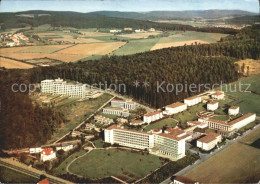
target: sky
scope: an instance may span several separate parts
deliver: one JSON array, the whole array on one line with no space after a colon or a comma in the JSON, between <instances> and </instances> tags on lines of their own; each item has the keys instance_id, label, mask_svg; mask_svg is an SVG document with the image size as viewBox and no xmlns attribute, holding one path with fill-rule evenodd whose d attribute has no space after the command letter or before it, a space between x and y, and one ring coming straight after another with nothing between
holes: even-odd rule
<instances>
[{"instance_id":1,"label":"sky","mask_svg":"<svg viewBox=\"0 0 260 184\"><path fill-rule=\"evenodd\" d=\"M100 11L133 11L138 12L157 11L161 10L170 11L195 10L221 9L238 10L243 10L258 13L259 11L259 0L0 0L0 12L15 12L31 10L40 10L63 11L87 12Z\"/></svg>"}]
</instances>

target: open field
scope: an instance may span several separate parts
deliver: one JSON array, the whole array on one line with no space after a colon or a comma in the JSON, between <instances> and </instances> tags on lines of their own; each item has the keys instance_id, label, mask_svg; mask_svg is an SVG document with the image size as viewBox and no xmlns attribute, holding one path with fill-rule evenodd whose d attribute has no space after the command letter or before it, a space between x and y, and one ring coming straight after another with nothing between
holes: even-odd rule
<instances>
[{"instance_id":1,"label":"open field","mask_svg":"<svg viewBox=\"0 0 260 184\"><path fill-rule=\"evenodd\" d=\"M57 52L59 54L70 54L75 55L80 54L88 56L93 55L103 55L108 54L114 50L115 50L124 45L126 43L124 42L109 42L107 43L97 43L83 44L79 44L74 46Z\"/></svg>"},{"instance_id":2,"label":"open field","mask_svg":"<svg viewBox=\"0 0 260 184\"><path fill-rule=\"evenodd\" d=\"M117 50L114 51L113 54L118 55L126 55L138 53L148 51L158 42L159 38L154 38L152 39L133 40L130 40L129 43L126 44L122 47Z\"/></svg>"},{"instance_id":3,"label":"open field","mask_svg":"<svg viewBox=\"0 0 260 184\"><path fill-rule=\"evenodd\" d=\"M46 40L46 38L53 41L60 41L74 43L78 43L76 44L83 43L90 43L103 42L101 41L96 39L90 38L84 38L81 36L77 37L76 39L71 35L65 35L61 36L56 38L57 37L44 37Z\"/></svg>"},{"instance_id":4,"label":"open field","mask_svg":"<svg viewBox=\"0 0 260 184\"><path fill-rule=\"evenodd\" d=\"M260 129L258 128L238 142L236 142L230 146L213 156L204 162L200 164L185 174L184 175L194 180L198 181L202 183L252 183L256 182L260 180L260 150L252 146L248 145L260 138ZM249 180L253 178L255 180Z\"/></svg>"},{"instance_id":5,"label":"open field","mask_svg":"<svg viewBox=\"0 0 260 184\"><path fill-rule=\"evenodd\" d=\"M125 37L135 39L148 38L149 36L161 34L163 32L159 31L155 31L157 32L150 32L136 33L127 34L123 34L117 35L121 37Z\"/></svg>"},{"instance_id":6,"label":"open field","mask_svg":"<svg viewBox=\"0 0 260 184\"><path fill-rule=\"evenodd\" d=\"M188 45L204 44L208 44L209 43L201 40L190 40L188 41L180 41L176 42L164 43L158 43L154 45L151 49L151 50L155 50L164 48L173 47Z\"/></svg>"},{"instance_id":7,"label":"open field","mask_svg":"<svg viewBox=\"0 0 260 184\"><path fill-rule=\"evenodd\" d=\"M110 33L106 33L94 31L93 32L89 31L83 31L81 30L79 31L85 35L83 36L94 37L108 36L112 36L114 35Z\"/></svg>"},{"instance_id":8,"label":"open field","mask_svg":"<svg viewBox=\"0 0 260 184\"><path fill-rule=\"evenodd\" d=\"M29 46L21 47L5 48L1 48L0 50L0 54L7 53L51 53L70 46L72 45L47 45L45 46Z\"/></svg>"},{"instance_id":9,"label":"open field","mask_svg":"<svg viewBox=\"0 0 260 184\"><path fill-rule=\"evenodd\" d=\"M259 74L257 75L256 75L241 79L239 81L235 82L230 85L226 86L223 86L223 90L225 93L225 100L221 101L220 100L220 105L225 107L225 105L236 105L240 107L240 111L243 113L249 113L249 112L258 114L256 115L260 117L260 108L259 104L260 98L260 74ZM239 90L239 83L241 87L241 90ZM249 86L249 89L246 88Z\"/></svg>"},{"instance_id":10,"label":"open field","mask_svg":"<svg viewBox=\"0 0 260 184\"><path fill-rule=\"evenodd\" d=\"M249 74L249 76L252 75L259 74L260 72L260 60L248 59L244 59L246 60L241 60L236 63L238 64L240 68L239 70L240 72L245 74L245 75ZM245 68L243 73L241 69L241 68L243 65L244 63ZM247 69L249 66L249 73L247 73L248 70Z\"/></svg>"},{"instance_id":11,"label":"open field","mask_svg":"<svg viewBox=\"0 0 260 184\"><path fill-rule=\"evenodd\" d=\"M175 127L177 123L173 119L169 118L168 119L164 119L154 123L152 123L146 127L145 127L144 131L148 131L154 128L157 129L161 129L165 126L173 128Z\"/></svg>"},{"instance_id":12,"label":"open field","mask_svg":"<svg viewBox=\"0 0 260 184\"><path fill-rule=\"evenodd\" d=\"M94 112L101 106L111 98L111 95L107 94L103 94L103 95L95 99L91 99L83 101L78 101L77 99L73 98L61 99L60 101L57 97L55 100L57 104L55 107L58 110L64 113L65 117L65 118L67 122L62 125L52 137L53 138L49 141L52 142L63 135L67 133L73 129L77 126L85 119ZM60 97L58 98L62 98L64 97Z\"/></svg>"},{"instance_id":13,"label":"open field","mask_svg":"<svg viewBox=\"0 0 260 184\"><path fill-rule=\"evenodd\" d=\"M9 59L1 57L0 58L0 67L4 67L8 69L12 69L16 68L25 69L32 68L35 66L28 64L24 63Z\"/></svg>"},{"instance_id":14,"label":"open field","mask_svg":"<svg viewBox=\"0 0 260 184\"><path fill-rule=\"evenodd\" d=\"M39 180L38 179L19 172L17 172L11 169L1 166L0 167L0 178L1 182L8 183L35 183Z\"/></svg>"},{"instance_id":15,"label":"open field","mask_svg":"<svg viewBox=\"0 0 260 184\"><path fill-rule=\"evenodd\" d=\"M124 151L116 149L103 149L99 150L93 150L85 156L80 158L74 162L72 164L69 168L70 172L90 178L94 179L97 178L102 178L108 176L115 176L121 178L125 180L131 179L137 179L142 177L148 174L162 165L161 161L160 161L159 157L149 154L143 154L133 153L129 151Z\"/></svg>"}]
</instances>

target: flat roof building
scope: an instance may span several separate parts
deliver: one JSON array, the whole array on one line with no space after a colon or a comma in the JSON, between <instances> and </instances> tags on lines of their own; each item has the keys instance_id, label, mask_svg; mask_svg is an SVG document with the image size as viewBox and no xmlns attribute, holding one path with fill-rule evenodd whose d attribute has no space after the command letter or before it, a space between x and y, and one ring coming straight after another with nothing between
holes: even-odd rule
<instances>
[{"instance_id":1,"label":"flat roof building","mask_svg":"<svg viewBox=\"0 0 260 184\"><path fill-rule=\"evenodd\" d=\"M212 133L210 133L203 137L197 140L197 147L198 147L204 150L208 151L212 149L220 142L221 142L222 138L223 137L219 134L211 132Z\"/></svg>"},{"instance_id":2,"label":"flat roof building","mask_svg":"<svg viewBox=\"0 0 260 184\"><path fill-rule=\"evenodd\" d=\"M201 102L202 100L203 99L199 96L195 96L191 97L184 99L184 104L185 102L188 106L192 106L197 104Z\"/></svg>"},{"instance_id":3,"label":"flat roof building","mask_svg":"<svg viewBox=\"0 0 260 184\"><path fill-rule=\"evenodd\" d=\"M180 112L185 111L187 108L187 104L179 102L178 102L165 106L165 111L162 113L169 115L176 114Z\"/></svg>"}]
</instances>

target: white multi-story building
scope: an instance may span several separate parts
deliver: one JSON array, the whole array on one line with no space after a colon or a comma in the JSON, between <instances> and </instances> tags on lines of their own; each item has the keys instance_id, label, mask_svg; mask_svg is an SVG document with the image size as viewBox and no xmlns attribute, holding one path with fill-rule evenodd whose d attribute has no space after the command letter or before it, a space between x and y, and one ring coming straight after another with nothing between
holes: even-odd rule
<instances>
[{"instance_id":1,"label":"white multi-story building","mask_svg":"<svg viewBox=\"0 0 260 184\"><path fill-rule=\"evenodd\" d=\"M68 83L62 79L58 79L60 78L53 80L49 80L49 79L41 81L41 90L43 93L58 94L66 96L75 97L79 97L84 98L86 97L87 89L86 84L76 83L77 84Z\"/></svg>"},{"instance_id":2,"label":"white multi-story building","mask_svg":"<svg viewBox=\"0 0 260 184\"><path fill-rule=\"evenodd\" d=\"M158 111L155 111L155 112L148 113L143 116L143 121L146 123L150 123L157 120L161 119L163 116L162 112Z\"/></svg>"},{"instance_id":3,"label":"white multi-story building","mask_svg":"<svg viewBox=\"0 0 260 184\"><path fill-rule=\"evenodd\" d=\"M132 100L126 100L128 101L122 100L114 99L112 100L111 101L111 106L114 107L129 109L134 110L136 107L136 103L131 101Z\"/></svg>"},{"instance_id":4,"label":"white multi-story building","mask_svg":"<svg viewBox=\"0 0 260 184\"><path fill-rule=\"evenodd\" d=\"M212 111L216 111L214 110L218 109L219 102L213 101L211 101L207 103L207 110Z\"/></svg>"},{"instance_id":5,"label":"white multi-story building","mask_svg":"<svg viewBox=\"0 0 260 184\"><path fill-rule=\"evenodd\" d=\"M256 114L249 113L230 121L223 121L214 119L206 118L199 118L198 121L201 122L207 123L209 128L217 130L219 130L218 133L220 133L222 135L229 135L235 131L241 128L254 121L255 121L256 117Z\"/></svg>"},{"instance_id":6,"label":"white multi-story building","mask_svg":"<svg viewBox=\"0 0 260 184\"><path fill-rule=\"evenodd\" d=\"M131 130L124 129L121 127L113 125L106 129L104 134L105 138L105 142L113 144L118 144L120 145L144 150L145 149L149 151L150 153L175 160L179 159L185 156L185 141L188 136L185 132L178 129L173 129L167 133L160 133L156 134L150 133Z\"/></svg>"},{"instance_id":7,"label":"white multi-story building","mask_svg":"<svg viewBox=\"0 0 260 184\"><path fill-rule=\"evenodd\" d=\"M188 106L192 106L197 104L201 102L202 101L202 97L198 96L193 96L195 97L191 97L184 99L184 104L185 102Z\"/></svg>"},{"instance_id":8,"label":"white multi-story building","mask_svg":"<svg viewBox=\"0 0 260 184\"><path fill-rule=\"evenodd\" d=\"M107 107L103 108L103 113L106 114L110 114L119 116L128 117L129 115L129 111L127 109L119 108L110 107Z\"/></svg>"},{"instance_id":9,"label":"white multi-story building","mask_svg":"<svg viewBox=\"0 0 260 184\"><path fill-rule=\"evenodd\" d=\"M166 106L165 109L166 110L162 113L169 115L176 114L180 112L185 111L187 108L187 104L185 103L177 102Z\"/></svg>"},{"instance_id":10,"label":"white multi-story building","mask_svg":"<svg viewBox=\"0 0 260 184\"><path fill-rule=\"evenodd\" d=\"M212 149L220 142L221 142L222 138L223 137L219 134L211 132L207 135L197 140L197 147L198 147L204 150L208 151Z\"/></svg>"},{"instance_id":11,"label":"white multi-story building","mask_svg":"<svg viewBox=\"0 0 260 184\"><path fill-rule=\"evenodd\" d=\"M54 149L51 148L45 148L47 149L43 149L41 152L41 159L43 162L46 161L51 160L56 158L56 152L52 150Z\"/></svg>"},{"instance_id":12,"label":"white multi-story building","mask_svg":"<svg viewBox=\"0 0 260 184\"><path fill-rule=\"evenodd\" d=\"M231 106L228 111L228 114L231 115L235 116L236 115L239 113L239 107L237 106Z\"/></svg>"},{"instance_id":13,"label":"white multi-story building","mask_svg":"<svg viewBox=\"0 0 260 184\"><path fill-rule=\"evenodd\" d=\"M220 91L214 93L210 96L214 99L220 100L224 99L224 92Z\"/></svg>"}]
</instances>

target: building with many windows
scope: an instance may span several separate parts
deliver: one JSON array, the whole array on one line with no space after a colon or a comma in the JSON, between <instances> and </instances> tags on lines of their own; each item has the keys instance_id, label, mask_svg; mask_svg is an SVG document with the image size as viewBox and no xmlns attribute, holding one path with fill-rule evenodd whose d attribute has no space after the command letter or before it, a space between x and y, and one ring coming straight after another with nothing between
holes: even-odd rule
<instances>
[{"instance_id":1,"label":"building with many windows","mask_svg":"<svg viewBox=\"0 0 260 184\"><path fill-rule=\"evenodd\" d=\"M114 107L129 109L134 110L136 107L136 103L131 101L132 100L124 100L114 99L112 100L111 101L111 106Z\"/></svg>"},{"instance_id":2,"label":"building with many windows","mask_svg":"<svg viewBox=\"0 0 260 184\"><path fill-rule=\"evenodd\" d=\"M68 83L62 79L59 78L54 80L49 80L49 79L41 81L41 92L44 93L56 94L73 97L77 97L84 98L86 97L87 89L86 84L77 83L73 84L74 83Z\"/></svg>"},{"instance_id":3,"label":"building with many windows","mask_svg":"<svg viewBox=\"0 0 260 184\"><path fill-rule=\"evenodd\" d=\"M106 129L104 134L105 138L105 142L113 144L118 144L124 146L145 150L146 149L151 153L160 156L175 160L179 159L185 156L185 140L191 135L188 135L183 131L179 129L172 129L167 132L169 133L150 133L132 130L124 129L116 125L113 125Z\"/></svg>"},{"instance_id":4,"label":"building with many windows","mask_svg":"<svg viewBox=\"0 0 260 184\"><path fill-rule=\"evenodd\" d=\"M223 121L214 119L206 118L199 118L198 121L201 122L207 123L209 128L213 129L218 130L218 134L219 133L222 135L228 136L232 134L235 131L241 128L254 121L255 121L256 117L256 114L249 113L230 121Z\"/></svg>"},{"instance_id":5,"label":"building with many windows","mask_svg":"<svg viewBox=\"0 0 260 184\"><path fill-rule=\"evenodd\" d=\"M110 107L107 107L103 108L103 113L106 114L110 114L124 117L128 117L129 115L129 111L126 109L120 108Z\"/></svg>"}]
</instances>

